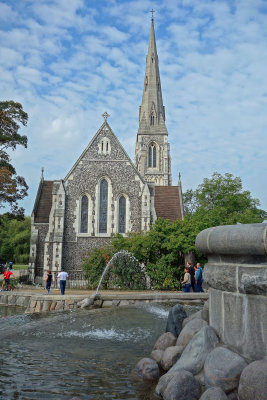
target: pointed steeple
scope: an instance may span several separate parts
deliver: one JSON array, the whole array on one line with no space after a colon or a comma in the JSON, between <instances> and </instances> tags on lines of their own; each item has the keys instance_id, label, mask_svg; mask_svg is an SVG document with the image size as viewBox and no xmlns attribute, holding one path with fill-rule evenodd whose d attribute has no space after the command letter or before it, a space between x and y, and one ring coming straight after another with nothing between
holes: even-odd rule
<instances>
[{"instance_id":1,"label":"pointed steeple","mask_svg":"<svg viewBox=\"0 0 267 400\"><path fill-rule=\"evenodd\" d=\"M158 58L154 27L154 20L152 16L148 51L146 59L146 66L142 102L139 110L139 125L136 144L135 155L135 165L142 176L150 185L170 186L172 181L171 174L171 168L170 147L168 141L168 132L165 123L165 109L163 105Z\"/></svg>"},{"instance_id":2,"label":"pointed steeple","mask_svg":"<svg viewBox=\"0 0 267 400\"><path fill-rule=\"evenodd\" d=\"M159 68L154 26L154 20L152 17L151 23L150 36L147 56L146 59L146 67L142 100L142 104L139 111L139 127L138 134L149 133L159 133L166 134L167 130L165 124L165 110L163 104Z\"/></svg>"}]
</instances>

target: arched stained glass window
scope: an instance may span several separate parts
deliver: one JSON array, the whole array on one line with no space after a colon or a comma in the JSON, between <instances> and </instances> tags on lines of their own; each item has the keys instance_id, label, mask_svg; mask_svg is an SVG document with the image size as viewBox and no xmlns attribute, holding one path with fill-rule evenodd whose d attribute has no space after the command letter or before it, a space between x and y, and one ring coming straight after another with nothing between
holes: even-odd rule
<instances>
[{"instance_id":1,"label":"arched stained glass window","mask_svg":"<svg viewBox=\"0 0 267 400\"><path fill-rule=\"evenodd\" d=\"M153 146L153 168L156 168L156 148L157 147Z\"/></svg>"},{"instance_id":2,"label":"arched stained glass window","mask_svg":"<svg viewBox=\"0 0 267 400\"><path fill-rule=\"evenodd\" d=\"M126 200L124 196L121 196L119 200L119 225L119 233L125 233L126 229Z\"/></svg>"},{"instance_id":3,"label":"arched stained glass window","mask_svg":"<svg viewBox=\"0 0 267 400\"><path fill-rule=\"evenodd\" d=\"M153 144L149 146L148 153L148 167L151 168L156 168L157 166L157 152L155 144Z\"/></svg>"},{"instance_id":4,"label":"arched stained glass window","mask_svg":"<svg viewBox=\"0 0 267 400\"><path fill-rule=\"evenodd\" d=\"M83 195L81 201L81 215L80 232L83 233L88 233L88 197L85 195Z\"/></svg>"},{"instance_id":5,"label":"arched stained glass window","mask_svg":"<svg viewBox=\"0 0 267 400\"><path fill-rule=\"evenodd\" d=\"M151 168L152 166L152 146L149 146L148 155L148 167Z\"/></svg>"},{"instance_id":6,"label":"arched stained glass window","mask_svg":"<svg viewBox=\"0 0 267 400\"><path fill-rule=\"evenodd\" d=\"M99 214L99 233L107 233L107 221L108 201L108 185L107 180L103 179L100 184L100 195Z\"/></svg>"}]
</instances>

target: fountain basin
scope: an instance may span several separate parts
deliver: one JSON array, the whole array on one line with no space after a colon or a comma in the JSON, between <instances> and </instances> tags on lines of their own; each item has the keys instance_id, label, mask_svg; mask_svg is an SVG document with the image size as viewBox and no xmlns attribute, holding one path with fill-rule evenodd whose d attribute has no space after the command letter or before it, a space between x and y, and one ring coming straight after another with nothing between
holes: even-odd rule
<instances>
[{"instance_id":1,"label":"fountain basin","mask_svg":"<svg viewBox=\"0 0 267 400\"><path fill-rule=\"evenodd\" d=\"M82 301L89 298L91 294L67 294L63 296L58 294L47 295L43 293L32 293L20 291L15 292L6 292L0 293L0 304L19 305L26 308L26 313L36 313L54 311L62 311L75 310L79 309ZM116 307L133 305L135 304L156 302L161 303L169 303L200 304L204 303L209 298L208 293L195 293L173 292L158 292L152 291L119 293L119 292L109 293L101 292L100 299L94 302L94 306L102 308L109 307Z\"/></svg>"}]
</instances>

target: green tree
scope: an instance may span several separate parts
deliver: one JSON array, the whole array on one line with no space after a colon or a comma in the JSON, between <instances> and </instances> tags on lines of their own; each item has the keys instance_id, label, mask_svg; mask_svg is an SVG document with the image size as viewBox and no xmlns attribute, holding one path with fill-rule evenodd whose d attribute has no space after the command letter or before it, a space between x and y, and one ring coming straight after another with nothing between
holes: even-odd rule
<instances>
[{"instance_id":1,"label":"green tree","mask_svg":"<svg viewBox=\"0 0 267 400\"><path fill-rule=\"evenodd\" d=\"M171 288L180 289L180 279L183 275L184 265L184 253L195 252L198 261L204 263L205 257L196 250L195 243L196 237L202 230L213 226L229 224L262 222L266 213L258 207L260 201L252 198L250 192L242 190L242 183L240 178L236 178L229 174L221 175L215 172L210 179L205 179L203 184L199 185L196 191L189 190L185 194L185 202L187 213L183 220L177 220L173 222L160 218L155 221L149 232L131 233L126 237L119 234L113 239L109 252L110 256L121 250L126 250L132 253L140 263L144 263L147 273L151 279L155 289ZM96 250L91 253L90 267L92 272L90 279L98 282L106 263L101 254L105 253L104 249ZM122 262L118 274L123 275L124 280L132 276L122 269L127 267L127 262Z\"/></svg>"},{"instance_id":2,"label":"green tree","mask_svg":"<svg viewBox=\"0 0 267 400\"><path fill-rule=\"evenodd\" d=\"M27 264L29 260L30 244L30 232L31 224L30 217L27 217L23 220L18 220L10 218L9 214L6 213L0 217L1 230L0 231L0 259L2 262L13 261L16 263Z\"/></svg>"},{"instance_id":3,"label":"green tree","mask_svg":"<svg viewBox=\"0 0 267 400\"><path fill-rule=\"evenodd\" d=\"M112 256L112 249L108 246L101 248L95 248L89 251L89 252L83 261L82 267L86 278L88 282L89 289L95 289L98 285L100 278L105 267L108 262ZM103 288L106 289L110 271L108 271L103 280L102 283Z\"/></svg>"},{"instance_id":4,"label":"green tree","mask_svg":"<svg viewBox=\"0 0 267 400\"><path fill-rule=\"evenodd\" d=\"M18 201L23 199L27 194L28 187L23 177L17 175L14 167L11 163L11 159L7 152L8 149L15 150L18 144L27 147L27 137L19 134L20 125L27 126L28 116L26 112L24 112L21 104L13 101L4 101L0 103L0 208L8 204L13 215L18 217L22 217L24 213L24 209L18 205Z\"/></svg>"},{"instance_id":5,"label":"green tree","mask_svg":"<svg viewBox=\"0 0 267 400\"><path fill-rule=\"evenodd\" d=\"M252 222L261 222L260 220L264 218L265 212L257 207L260 205L259 200L252 198L251 193L243 190L242 181L240 177L234 177L231 173L227 173L223 176L215 171L210 179L205 178L202 184L199 185L195 191L189 189L184 195L184 202L186 214L193 214L196 212L203 212L216 211L222 219L223 223L229 219L235 221L235 216L241 215L239 216L247 215L246 219L252 219Z\"/></svg>"}]
</instances>

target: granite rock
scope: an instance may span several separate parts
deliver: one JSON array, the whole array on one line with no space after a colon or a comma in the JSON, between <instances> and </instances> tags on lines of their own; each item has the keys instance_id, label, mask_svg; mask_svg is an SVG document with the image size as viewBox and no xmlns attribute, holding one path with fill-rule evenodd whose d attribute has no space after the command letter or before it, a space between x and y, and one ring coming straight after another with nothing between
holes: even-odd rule
<instances>
[{"instance_id":1,"label":"granite rock","mask_svg":"<svg viewBox=\"0 0 267 400\"><path fill-rule=\"evenodd\" d=\"M164 400L198 400L200 396L201 391L200 390L200 385L191 373L182 369L179 369L166 379L165 376L161 377L155 391L157 394L162 396Z\"/></svg>"},{"instance_id":2,"label":"granite rock","mask_svg":"<svg viewBox=\"0 0 267 400\"><path fill-rule=\"evenodd\" d=\"M204 392L199 400L227 400L227 397L225 393L221 388L217 387L213 387L211 388L210 388Z\"/></svg>"},{"instance_id":3,"label":"granite rock","mask_svg":"<svg viewBox=\"0 0 267 400\"><path fill-rule=\"evenodd\" d=\"M170 369L176 362L180 357L183 351L184 347L180 346L171 346L164 350L160 363L162 368L166 371Z\"/></svg>"},{"instance_id":4,"label":"granite rock","mask_svg":"<svg viewBox=\"0 0 267 400\"><path fill-rule=\"evenodd\" d=\"M217 386L221 388L226 394L238 387L239 378L242 371L247 365L246 361L242 357L226 348L218 347L209 353L206 359L204 367L205 379L205 383L207 387L213 387Z\"/></svg>"},{"instance_id":5,"label":"granite rock","mask_svg":"<svg viewBox=\"0 0 267 400\"><path fill-rule=\"evenodd\" d=\"M171 369L170 371L179 369L183 369L188 371L195 375L200 372L204 365L207 355L219 344L218 338L214 330L209 326L205 326L196 334L195 334L184 350L180 358Z\"/></svg>"},{"instance_id":6,"label":"granite rock","mask_svg":"<svg viewBox=\"0 0 267 400\"><path fill-rule=\"evenodd\" d=\"M202 310L200 310L192 314L188 317L184 319L182 324L182 328L184 328L188 322L196 318L201 319L202 319Z\"/></svg>"},{"instance_id":7,"label":"granite rock","mask_svg":"<svg viewBox=\"0 0 267 400\"><path fill-rule=\"evenodd\" d=\"M267 357L262 360L258 360L253 362L244 368L241 374L239 383L238 392L239 400L263 400L267 399Z\"/></svg>"},{"instance_id":8,"label":"granite rock","mask_svg":"<svg viewBox=\"0 0 267 400\"><path fill-rule=\"evenodd\" d=\"M154 349L152 350L159 350L157 349L164 350L168 347L173 346L174 346L178 337L174 336L171 332L166 332L159 337L154 346Z\"/></svg>"},{"instance_id":9,"label":"granite rock","mask_svg":"<svg viewBox=\"0 0 267 400\"><path fill-rule=\"evenodd\" d=\"M184 308L181 304L176 304L175 306L171 308L168 317L166 329L166 332L171 332L174 336L178 337L182 329L182 325L183 321L187 316L187 314Z\"/></svg>"},{"instance_id":10,"label":"granite rock","mask_svg":"<svg viewBox=\"0 0 267 400\"><path fill-rule=\"evenodd\" d=\"M145 380L155 380L159 378L160 374L159 368L158 365L156 361L150 358L143 358L136 364L135 371L136 373Z\"/></svg>"},{"instance_id":11,"label":"granite rock","mask_svg":"<svg viewBox=\"0 0 267 400\"><path fill-rule=\"evenodd\" d=\"M182 330L177 340L176 345L185 348L190 341L196 333L200 331L204 326L207 326L207 322L201 319L197 318L195 318L188 322L186 325Z\"/></svg>"},{"instance_id":12,"label":"granite rock","mask_svg":"<svg viewBox=\"0 0 267 400\"><path fill-rule=\"evenodd\" d=\"M159 364L161 360L162 356L164 352L163 350L157 349L158 350L153 350L150 355L150 359L151 358L157 362Z\"/></svg>"}]
</instances>

